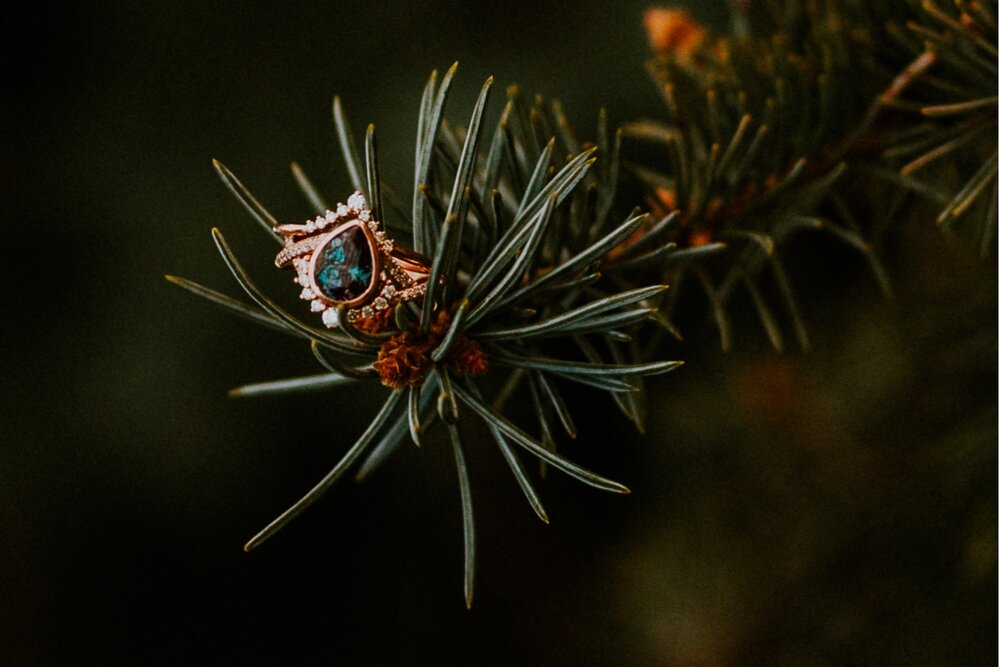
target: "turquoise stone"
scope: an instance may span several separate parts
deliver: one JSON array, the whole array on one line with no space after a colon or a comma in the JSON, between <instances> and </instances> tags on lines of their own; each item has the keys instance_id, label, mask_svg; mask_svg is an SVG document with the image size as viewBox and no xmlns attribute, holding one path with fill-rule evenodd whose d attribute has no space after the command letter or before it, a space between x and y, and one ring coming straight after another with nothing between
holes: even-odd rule
<instances>
[{"instance_id":1,"label":"turquoise stone","mask_svg":"<svg viewBox=\"0 0 1000 667\"><path fill-rule=\"evenodd\" d=\"M360 227L352 226L330 238L327 242L317 249L317 256L314 268L313 280L318 291L331 300L337 302L347 302L358 298L368 290L373 278L373 263L372 250L366 236Z\"/></svg>"}]
</instances>

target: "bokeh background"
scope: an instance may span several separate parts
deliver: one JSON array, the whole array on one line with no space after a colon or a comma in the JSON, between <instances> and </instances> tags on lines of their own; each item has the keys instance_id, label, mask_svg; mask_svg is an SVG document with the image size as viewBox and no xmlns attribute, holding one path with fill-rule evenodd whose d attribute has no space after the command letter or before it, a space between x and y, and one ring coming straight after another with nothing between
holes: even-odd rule
<instances>
[{"instance_id":1,"label":"bokeh background","mask_svg":"<svg viewBox=\"0 0 1000 667\"><path fill-rule=\"evenodd\" d=\"M346 481L260 551L245 555L242 543L313 484L339 457L367 417L362 391L241 402L226 398L226 389L246 382L316 372L307 347L225 315L165 283L163 273L178 274L238 294L208 236L219 225L261 283L274 295L288 292L287 277L272 270L272 247L215 177L209 159L219 157L282 219L309 214L287 168L297 159L331 200L347 195L347 178L335 152L328 104L339 92L359 133L368 121L378 124L383 169L400 191L409 186L416 108L426 74L460 60L450 116L460 122L485 76L561 99L582 131L604 104L615 122L660 114L661 107L644 74L643 2L430 2L168 3L90 2L47 8L6 26L2 222L4 226L0 414L0 660L2 664L233 664L238 663L652 665L986 664L995 661L997 641L997 265L938 235L919 211L886 238L885 255L898 295L885 301L860 261L828 244L804 240L791 260L815 350L775 354L749 315L738 321L735 350L725 355L694 302L673 356L687 360L683 369L653 382L650 433L640 438L604 397L573 393L582 438L560 445L572 458L633 488L629 497L606 496L553 472L541 488L553 525L537 522L489 440L469 438L480 551L476 605L466 612L461 596L461 517L451 455L441 442L403 450L363 486ZM701 21L720 26L726 10L719 0L692 7Z\"/></svg>"}]
</instances>

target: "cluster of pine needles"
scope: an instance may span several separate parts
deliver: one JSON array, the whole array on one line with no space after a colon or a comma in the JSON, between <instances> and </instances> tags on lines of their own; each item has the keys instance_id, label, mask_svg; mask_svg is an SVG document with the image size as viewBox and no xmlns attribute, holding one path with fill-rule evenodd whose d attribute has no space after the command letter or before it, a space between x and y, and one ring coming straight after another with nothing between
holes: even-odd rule
<instances>
[{"instance_id":1,"label":"cluster of pine needles","mask_svg":"<svg viewBox=\"0 0 1000 667\"><path fill-rule=\"evenodd\" d=\"M331 388L358 381L382 382L387 396L369 426L318 484L247 543L253 550L305 509L358 461L358 478L368 475L407 440L419 446L437 428L446 433L454 454L463 512L466 604L472 603L475 550L472 493L463 445L463 425L474 418L484 424L536 514L547 523L548 517L520 455L525 453L597 489L626 494L627 487L580 467L556 451L557 432L578 433L563 388L575 384L603 391L641 431L645 425L644 378L673 370L680 362L664 359L663 338L681 339L673 320L682 286L693 282L705 296L724 348L731 346L730 302L737 293L750 299L774 348L785 347L782 311L799 346L809 348L808 335L783 258L800 232L819 232L862 253L885 293L892 291L877 250L887 228L917 196L933 204L940 227L970 232L987 254L995 239L997 192L996 3L985 0L902 2L873 8L860 0L735 3L731 33L717 36L679 9L653 9L645 17L653 54L648 69L667 106L664 118L633 121L614 133L602 111L592 142L577 137L558 102L526 98L513 86L495 125L484 120L493 79L485 82L467 123L453 126L444 116L455 67L430 77L419 102L412 201L404 204L381 178L374 125L368 127L360 153L339 99L333 101L334 126L352 187L364 193L373 214L400 243L430 259L430 280L423 300L400 304L375 326L357 326L341 313L339 328L330 331L302 319L262 292L217 228L212 233L221 257L252 302L248 304L180 277L169 280L244 318L306 341L325 373L242 386L233 395L252 396ZM214 163L223 182L273 239L278 221L223 164ZM509 398L526 386L536 424L521 427L506 416ZM331 208L297 164L292 173L318 215Z\"/></svg>"}]
</instances>

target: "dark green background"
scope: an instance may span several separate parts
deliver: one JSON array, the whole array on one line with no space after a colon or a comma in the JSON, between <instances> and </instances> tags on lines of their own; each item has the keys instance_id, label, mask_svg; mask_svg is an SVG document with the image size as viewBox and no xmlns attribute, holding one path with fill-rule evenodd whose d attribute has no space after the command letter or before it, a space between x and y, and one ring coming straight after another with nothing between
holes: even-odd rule
<instances>
[{"instance_id":1,"label":"dark green background","mask_svg":"<svg viewBox=\"0 0 1000 667\"><path fill-rule=\"evenodd\" d=\"M590 128L602 103L617 122L662 112L644 69L643 2L563 3L540 0L528 3L162 3L90 3L50 9L7 25L2 165L4 242L0 415L0 662L7 664L221 663L458 664L966 664L992 661L996 647L996 265L942 239L919 209L890 235L885 252L898 297L883 301L860 260L824 241L798 244L791 261L816 349L778 355L767 348L749 311L738 311L736 351L723 355L694 298L684 325L688 341L668 351L688 365L653 383L651 434L638 438L604 396L572 394L583 438L560 446L573 458L632 487L630 497L604 495L553 473L541 488L553 525L537 522L491 443L469 432L480 553L476 607L468 613L462 604L460 507L450 453L436 440L420 452L407 447L362 487L346 481L264 548L244 555L242 542L318 480L363 427L369 389L243 402L226 399L226 389L243 383L317 371L306 347L216 311L165 283L170 272L237 293L208 236L218 225L268 292L295 304L287 277L272 269L272 247L214 176L209 159L220 157L279 218L299 219L309 212L287 169L297 159L332 200L348 195L347 179L334 150L328 104L340 93L357 130L377 122L386 177L406 192L419 93L429 71L461 60L450 116L460 122L485 76L562 99L577 125ZM724 15L719 2L698 13L710 22Z\"/></svg>"}]
</instances>

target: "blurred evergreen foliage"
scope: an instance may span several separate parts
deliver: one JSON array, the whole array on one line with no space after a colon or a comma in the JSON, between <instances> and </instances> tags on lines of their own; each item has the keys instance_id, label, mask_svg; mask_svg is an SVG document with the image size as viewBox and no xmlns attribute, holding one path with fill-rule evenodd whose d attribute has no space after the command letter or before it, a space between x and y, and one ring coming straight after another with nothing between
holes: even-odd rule
<instances>
[{"instance_id":1,"label":"blurred evergreen foliage","mask_svg":"<svg viewBox=\"0 0 1000 667\"><path fill-rule=\"evenodd\" d=\"M784 263L785 245L801 232L820 232L862 253L886 294L891 294L890 281L877 252L888 226L904 224L912 210L901 208L909 191L943 205L936 222L947 230L959 222L972 229L984 255L995 245L997 157L996 3L972 1L943 5L935 1L882 3L789 0L782 2L734 2L732 34L714 35L682 10L652 9L645 16L654 57L648 67L668 107L665 120L641 120L626 125L626 136L653 146L629 166L653 209L681 212L672 229L649 229L690 252L692 260L656 267L673 288L666 309L671 314L683 281L696 280L708 299L725 350L730 346L731 328L728 304L736 291L746 291L774 348L784 348L783 328L760 284L767 276L800 345L809 348L808 337ZM913 174L932 162L944 169L936 178L917 180Z\"/></svg>"}]
</instances>

